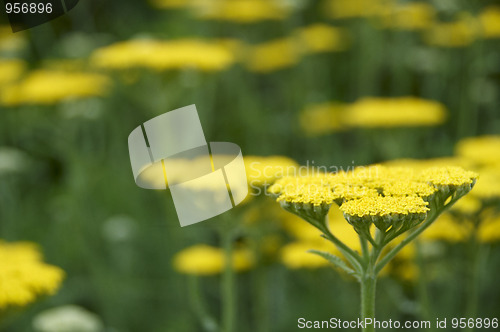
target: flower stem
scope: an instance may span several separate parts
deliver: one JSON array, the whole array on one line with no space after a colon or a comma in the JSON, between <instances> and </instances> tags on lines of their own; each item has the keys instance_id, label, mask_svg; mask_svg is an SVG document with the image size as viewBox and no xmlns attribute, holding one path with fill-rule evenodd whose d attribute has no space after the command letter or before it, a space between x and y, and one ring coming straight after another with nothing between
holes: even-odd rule
<instances>
[{"instance_id":1,"label":"flower stem","mask_svg":"<svg viewBox=\"0 0 500 332\"><path fill-rule=\"evenodd\" d=\"M233 254L233 232L224 232L222 235L222 239L225 258L225 266L222 278L222 319L223 331L228 332L233 332L234 328L236 313L236 300L235 277L232 260Z\"/></svg>"},{"instance_id":2,"label":"flower stem","mask_svg":"<svg viewBox=\"0 0 500 332\"><path fill-rule=\"evenodd\" d=\"M189 295L191 304L202 326L204 331L210 332L214 332L219 330L218 325L214 318L210 315L206 309L205 303L203 300L199 283L200 281L198 276L189 276Z\"/></svg>"},{"instance_id":3,"label":"flower stem","mask_svg":"<svg viewBox=\"0 0 500 332\"><path fill-rule=\"evenodd\" d=\"M363 321L367 318L375 318L375 303L376 285L377 277L371 273L367 273L362 277L361 282L361 317ZM373 324L365 325L362 330L364 332L370 332L375 331Z\"/></svg>"}]
</instances>

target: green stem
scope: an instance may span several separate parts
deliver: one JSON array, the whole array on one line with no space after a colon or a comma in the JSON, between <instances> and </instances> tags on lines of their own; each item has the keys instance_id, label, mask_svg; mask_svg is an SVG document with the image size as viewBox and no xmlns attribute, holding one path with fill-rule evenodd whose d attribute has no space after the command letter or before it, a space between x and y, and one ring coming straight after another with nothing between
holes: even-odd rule
<instances>
[{"instance_id":1,"label":"green stem","mask_svg":"<svg viewBox=\"0 0 500 332\"><path fill-rule=\"evenodd\" d=\"M214 332L219 330L218 324L214 318L210 315L206 309L205 303L201 294L201 291L199 283L199 276L189 276L189 295L191 304L204 330L208 332Z\"/></svg>"},{"instance_id":2,"label":"green stem","mask_svg":"<svg viewBox=\"0 0 500 332\"><path fill-rule=\"evenodd\" d=\"M376 285L377 277L372 273L368 273L362 277L361 282L361 319L366 321L367 318L375 319L375 303ZM374 324L365 325L362 330L364 332L370 332L375 331Z\"/></svg>"},{"instance_id":3,"label":"green stem","mask_svg":"<svg viewBox=\"0 0 500 332\"><path fill-rule=\"evenodd\" d=\"M363 273L360 279L361 293L361 317L366 323L366 319L375 319L375 305L376 291L377 273L375 270L377 260L383 248L385 233L381 232L377 230L375 242L377 243L372 248L371 252L368 250L366 237L360 235L360 239L363 247ZM368 332L375 331L374 324L364 325L362 329L363 332Z\"/></svg>"},{"instance_id":4,"label":"green stem","mask_svg":"<svg viewBox=\"0 0 500 332\"><path fill-rule=\"evenodd\" d=\"M223 331L228 332L233 332L234 330L236 313L236 297L235 276L233 266L233 236L232 232L224 232L222 240L225 258L225 266L222 278L222 319Z\"/></svg>"},{"instance_id":5,"label":"green stem","mask_svg":"<svg viewBox=\"0 0 500 332\"><path fill-rule=\"evenodd\" d=\"M422 319L426 320L430 320L430 313L431 311L430 302L427 284L427 276L426 271L423 254L422 253L422 249L420 241L415 241L416 255L416 262L418 266L419 276L417 282L417 288L420 305L420 312Z\"/></svg>"},{"instance_id":6,"label":"green stem","mask_svg":"<svg viewBox=\"0 0 500 332\"><path fill-rule=\"evenodd\" d=\"M476 226L470 240L469 246L470 260L469 268L470 273L468 277L468 283L466 303L466 317L472 318L476 318L478 309L480 286L481 273L484 264L487 259L487 253L482 250L483 248L479 242L477 234L477 224ZM468 328L467 331L474 331L474 328Z\"/></svg>"}]
</instances>

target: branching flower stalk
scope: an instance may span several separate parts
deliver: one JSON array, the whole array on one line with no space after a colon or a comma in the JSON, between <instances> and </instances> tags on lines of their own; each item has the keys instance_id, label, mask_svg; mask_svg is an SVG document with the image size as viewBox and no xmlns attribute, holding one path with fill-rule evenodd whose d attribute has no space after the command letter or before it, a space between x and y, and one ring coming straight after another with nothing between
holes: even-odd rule
<instances>
[{"instance_id":1,"label":"branching flower stalk","mask_svg":"<svg viewBox=\"0 0 500 332\"><path fill-rule=\"evenodd\" d=\"M298 177L288 177L277 181L268 191L276 195L278 201L284 209L299 216L322 232L322 237L333 243L344 257L338 257L330 253L314 250L309 251L326 259L334 265L357 279L361 288L361 319L375 318L375 299L377 278L381 271L402 249L430 226L441 213L470 191L476 182L477 174L458 167L431 168L418 172L409 168L389 167L375 165L368 168L359 168L349 173L325 174L316 174ZM329 228L327 216L333 202L338 205L348 223L353 226L359 237L361 245L361 252L354 251L342 242ZM375 331L374 324L366 324L362 331ZM404 234L406 236L399 241L399 237Z\"/></svg>"}]
</instances>

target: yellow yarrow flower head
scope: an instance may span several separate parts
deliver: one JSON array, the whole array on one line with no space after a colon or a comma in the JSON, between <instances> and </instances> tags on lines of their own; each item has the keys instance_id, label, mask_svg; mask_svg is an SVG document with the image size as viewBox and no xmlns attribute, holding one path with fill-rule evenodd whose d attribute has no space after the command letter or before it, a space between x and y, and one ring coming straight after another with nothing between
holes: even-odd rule
<instances>
[{"instance_id":1,"label":"yellow yarrow flower head","mask_svg":"<svg viewBox=\"0 0 500 332\"><path fill-rule=\"evenodd\" d=\"M290 158L282 156L254 156L250 155L244 157L244 161L248 184L251 188L262 187L267 187L273 184L276 180L285 176L297 174L298 164Z\"/></svg>"},{"instance_id":2,"label":"yellow yarrow flower head","mask_svg":"<svg viewBox=\"0 0 500 332\"><path fill-rule=\"evenodd\" d=\"M378 165L373 165L367 168L359 167L350 172L341 172L334 174L317 174L282 178L269 188L269 192L275 195L283 208L301 217L315 226L321 226L333 203L338 205L349 223L360 233L369 234L372 223L382 231L403 232L417 225L425 219L430 208L443 206L448 198L457 199L470 191L475 183L478 174L456 167L434 167L419 171L403 167L390 167Z\"/></svg>"},{"instance_id":3,"label":"yellow yarrow flower head","mask_svg":"<svg viewBox=\"0 0 500 332\"><path fill-rule=\"evenodd\" d=\"M23 104L44 104L49 105L57 103L67 99L74 99L106 95L110 84L109 78L103 75L94 73L55 71L45 70L38 70L31 73L20 82L9 85L0 91L0 103L10 106L15 106Z\"/></svg>"},{"instance_id":4,"label":"yellow yarrow flower head","mask_svg":"<svg viewBox=\"0 0 500 332\"><path fill-rule=\"evenodd\" d=\"M64 273L60 268L44 263L42 255L37 246L33 243L24 242L8 243L0 240L0 260L1 264L0 273L0 311L10 307L20 307L28 305L41 297L54 294L59 288L64 277Z\"/></svg>"},{"instance_id":5,"label":"yellow yarrow flower head","mask_svg":"<svg viewBox=\"0 0 500 332\"><path fill-rule=\"evenodd\" d=\"M300 126L304 133L310 136L322 135L342 130L346 128L343 121L345 106L339 103L323 103L321 104L317 104L307 105L305 109L300 114L299 118Z\"/></svg>"},{"instance_id":6,"label":"yellow yarrow flower head","mask_svg":"<svg viewBox=\"0 0 500 332\"><path fill-rule=\"evenodd\" d=\"M139 39L120 42L98 49L92 54L90 60L92 65L98 68L113 69L146 68L159 71L191 68L207 72L224 70L232 65L235 61L233 52L228 46L215 41L196 39L161 40L147 39Z\"/></svg>"},{"instance_id":7,"label":"yellow yarrow flower head","mask_svg":"<svg viewBox=\"0 0 500 332\"><path fill-rule=\"evenodd\" d=\"M481 33L484 38L491 39L496 38L500 38L500 6L491 6L486 8L479 14L479 19L482 29Z\"/></svg>"},{"instance_id":8,"label":"yellow yarrow flower head","mask_svg":"<svg viewBox=\"0 0 500 332\"><path fill-rule=\"evenodd\" d=\"M287 267L291 269L307 268L312 269L328 266L329 262L321 257L308 251L312 249L319 250L331 250L333 247L326 242L320 240L313 241L299 241L290 243L284 246L281 250L281 262Z\"/></svg>"},{"instance_id":9,"label":"yellow yarrow flower head","mask_svg":"<svg viewBox=\"0 0 500 332\"><path fill-rule=\"evenodd\" d=\"M288 177L282 178L269 188L268 192L277 197L277 200L284 209L308 220L323 220L329 210L331 205L337 197L334 193L328 179L330 177L326 174L316 174L318 175Z\"/></svg>"},{"instance_id":10,"label":"yellow yarrow flower head","mask_svg":"<svg viewBox=\"0 0 500 332\"><path fill-rule=\"evenodd\" d=\"M207 1L200 0L192 2L192 8L196 16L201 19L232 22L244 24L249 24L262 21L272 21L283 20L291 14L290 7L286 6L284 2L273 0L223 0Z\"/></svg>"},{"instance_id":11,"label":"yellow yarrow flower head","mask_svg":"<svg viewBox=\"0 0 500 332\"><path fill-rule=\"evenodd\" d=\"M390 228L406 230L411 228L417 225L424 220L429 210L428 205L422 198L415 195L416 196L403 196L399 197L389 196L364 197L359 199L347 201L340 208L346 219L355 229L363 232L367 230L372 223L383 232L387 231Z\"/></svg>"},{"instance_id":12,"label":"yellow yarrow flower head","mask_svg":"<svg viewBox=\"0 0 500 332\"><path fill-rule=\"evenodd\" d=\"M480 32L479 24L476 19L472 17L467 13L462 13L459 18L451 22L444 22L436 23L427 30L424 35L424 41L431 46L455 48L468 46L475 41Z\"/></svg>"},{"instance_id":13,"label":"yellow yarrow flower head","mask_svg":"<svg viewBox=\"0 0 500 332\"><path fill-rule=\"evenodd\" d=\"M371 128L415 127L439 125L446 120L446 110L443 105L435 101L428 100L411 97L401 97L399 98L364 98L357 101L349 106L345 114L345 120L346 124L352 127Z\"/></svg>"},{"instance_id":14,"label":"yellow yarrow flower head","mask_svg":"<svg viewBox=\"0 0 500 332\"><path fill-rule=\"evenodd\" d=\"M6 86L9 83L13 82L17 80L21 77L24 72L26 68L26 64L24 61L17 59L0 59L0 87Z\"/></svg>"},{"instance_id":15,"label":"yellow yarrow flower head","mask_svg":"<svg viewBox=\"0 0 500 332\"><path fill-rule=\"evenodd\" d=\"M5 25L0 25L0 54L13 54L18 53L24 49L28 44L27 38L25 33L21 32L16 33L12 33L12 27Z\"/></svg>"},{"instance_id":16,"label":"yellow yarrow flower head","mask_svg":"<svg viewBox=\"0 0 500 332\"><path fill-rule=\"evenodd\" d=\"M195 245L181 251L175 255L173 262L174 269L179 272L185 274L204 276L215 275L221 273L224 269L227 263L222 249L206 245ZM236 271L244 271L250 269L254 263L251 253L246 249L237 249L233 252L232 263L232 268Z\"/></svg>"},{"instance_id":17,"label":"yellow yarrow flower head","mask_svg":"<svg viewBox=\"0 0 500 332\"><path fill-rule=\"evenodd\" d=\"M267 73L291 67L298 63L301 55L297 42L297 40L291 37L287 37L285 38L277 39L250 46L247 47L245 65L251 71L262 73Z\"/></svg>"},{"instance_id":18,"label":"yellow yarrow flower head","mask_svg":"<svg viewBox=\"0 0 500 332\"><path fill-rule=\"evenodd\" d=\"M480 173L480 180L475 187L474 191L471 194L476 198L486 203L494 203L500 201L500 165L481 169L479 173Z\"/></svg>"},{"instance_id":19,"label":"yellow yarrow flower head","mask_svg":"<svg viewBox=\"0 0 500 332\"><path fill-rule=\"evenodd\" d=\"M433 167L422 171L420 175L422 180L436 187L441 195L440 199L451 197L460 197L470 192L475 184L478 177L477 173L471 171L467 171L460 167L449 166L451 167Z\"/></svg>"},{"instance_id":20,"label":"yellow yarrow flower head","mask_svg":"<svg viewBox=\"0 0 500 332\"><path fill-rule=\"evenodd\" d=\"M487 135L484 136L464 138L458 142L455 149L455 153L459 156L469 160L475 163L479 166L484 166L489 165L500 164L500 135Z\"/></svg>"},{"instance_id":21,"label":"yellow yarrow flower head","mask_svg":"<svg viewBox=\"0 0 500 332\"><path fill-rule=\"evenodd\" d=\"M324 24L315 24L313 25L307 26L297 30L295 33L297 37L298 41L301 46L302 53L309 54L327 52L344 51L349 45L348 41L349 41L346 30Z\"/></svg>"}]
</instances>

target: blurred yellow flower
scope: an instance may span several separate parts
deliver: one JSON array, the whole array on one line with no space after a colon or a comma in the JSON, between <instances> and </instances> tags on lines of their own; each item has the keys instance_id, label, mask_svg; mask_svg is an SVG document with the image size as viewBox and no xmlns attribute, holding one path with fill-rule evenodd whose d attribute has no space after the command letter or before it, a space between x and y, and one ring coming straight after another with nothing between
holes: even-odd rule
<instances>
[{"instance_id":1,"label":"blurred yellow flower","mask_svg":"<svg viewBox=\"0 0 500 332\"><path fill-rule=\"evenodd\" d=\"M479 18L480 23L482 28L482 36L485 38L500 38L500 7L496 6L491 6L486 8L480 13Z\"/></svg>"},{"instance_id":2,"label":"blurred yellow flower","mask_svg":"<svg viewBox=\"0 0 500 332\"><path fill-rule=\"evenodd\" d=\"M483 168L479 171L480 177L474 189L471 193L473 196L481 200L490 200L494 199L496 200L500 199L500 165L498 166L494 166Z\"/></svg>"},{"instance_id":3,"label":"blurred yellow flower","mask_svg":"<svg viewBox=\"0 0 500 332\"><path fill-rule=\"evenodd\" d=\"M290 15L290 8L286 6L284 2L273 0L215 0L211 1L201 0L194 0L192 5L195 15L201 19L227 21L241 23L251 23L268 20L281 20Z\"/></svg>"},{"instance_id":4,"label":"blurred yellow flower","mask_svg":"<svg viewBox=\"0 0 500 332\"><path fill-rule=\"evenodd\" d=\"M8 243L0 240L0 311L9 307L18 307L27 305L33 302L40 297L54 294L59 288L64 276L64 272L58 267L46 264L42 260L43 258L37 246L33 243L24 242Z\"/></svg>"},{"instance_id":5,"label":"blurred yellow flower","mask_svg":"<svg viewBox=\"0 0 500 332\"><path fill-rule=\"evenodd\" d=\"M482 208L482 204L480 200L478 198L474 197L474 190L473 190L470 195L467 195L454 204L451 208L451 211L462 214L463 215L472 215L478 213ZM478 184L477 183L475 187L476 189ZM482 183L482 180L478 181Z\"/></svg>"},{"instance_id":6,"label":"blurred yellow flower","mask_svg":"<svg viewBox=\"0 0 500 332\"><path fill-rule=\"evenodd\" d=\"M61 101L65 99L105 95L111 82L106 76L92 73L65 72L59 71L38 70L31 73L19 83L9 85L0 92L0 103L11 106L23 104L53 104Z\"/></svg>"},{"instance_id":7,"label":"blurred yellow flower","mask_svg":"<svg viewBox=\"0 0 500 332\"><path fill-rule=\"evenodd\" d=\"M267 157L259 156L244 156L245 169L246 171L248 184L252 187L263 187L271 185L278 179L284 176L295 174L299 165L293 160L287 157L281 156L271 156Z\"/></svg>"},{"instance_id":8,"label":"blurred yellow flower","mask_svg":"<svg viewBox=\"0 0 500 332\"><path fill-rule=\"evenodd\" d=\"M199 39L181 39L177 40L134 40L119 42L99 49L94 52L91 57L91 64L99 68L120 69L125 69L134 67L147 68L160 71L164 70L190 68L198 69L204 71L216 71L225 69L233 64L235 59L231 48L217 42Z\"/></svg>"},{"instance_id":9,"label":"blurred yellow flower","mask_svg":"<svg viewBox=\"0 0 500 332\"><path fill-rule=\"evenodd\" d=\"M176 254L173 261L173 266L176 271L186 274L205 276L218 274L222 272L225 267L225 258L223 250L219 248L201 244L192 246L181 251ZM250 251L246 249L237 249L233 251L232 268L236 271L242 271L250 269L254 264L254 260Z\"/></svg>"},{"instance_id":10,"label":"blurred yellow flower","mask_svg":"<svg viewBox=\"0 0 500 332\"><path fill-rule=\"evenodd\" d=\"M443 157L427 159L400 159L390 160L383 163L383 165L393 167L410 167L416 170L421 170L432 167L458 166L467 169L473 168L473 166L469 160L462 157L455 157Z\"/></svg>"},{"instance_id":11,"label":"blurred yellow flower","mask_svg":"<svg viewBox=\"0 0 500 332\"><path fill-rule=\"evenodd\" d=\"M268 41L258 44L250 45L246 46L244 59L246 63L246 67L252 71L265 73L291 67L297 64L303 56L311 54L326 52L337 52L346 50L349 45L349 39L347 33L344 29L335 27L325 24L315 24L297 29L287 37Z\"/></svg>"},{"instance_id":12,"label":"blurred yellow flower","mask_svg":"<svg viewBox=\"0 0 500 332\"><path fill-rule=\"evenodd\" d=\"M310 136L321 135L341 130L346 128L343 122L345 107L343 104L330 102L330 103L315 104L309 105L301 112L299 118L300 126L305 133Z\"/></svg>"},{"instance_id":13,"label":"blurred yellow flower","mask_svg":"<svg viewBox=\"0 0 500 332\"><path fill-rule=\"evenodd\" d=\"M381 16L381 21L382 27L406 30L416 30L425 29L432 25L436 14L434 7L427 3L421 2L409 2L411 3L400 4L396 4L386 7Z\"/></svg>"},{"instance_id":14,"label":"blurred yellow flower","mask_svg":"<svg viewBox=\"0 0 500 332\"><path fill-rule=\"evenodd\" d=\"M353 127L363 127L367 128L380 127L407 127L432 126L440 124L444 122L446 118L446 110L443 105L435 101L428 100L411 97L402 97L398 98L364 98L354 103L347 108L345 116L345 123Z\"/></svg>"},{"instance_id":15,"label":"blurred yellow flower","mask_svg":"<svg viewBox=\"0 0 500 332\"><path fill-rule=\"evenodd\" d=\"M441 47L464 47L469 45L474 42L478 34L479 26L476 20L467 14L464 14L456 20L451 22L444 22L436 23L429 28L424 34L424 41L429 45Z\"/></svg>"},{"instance_id":16,"label":"blurred yellow flower","mask_svg":"<svg viewBox=\"0 0 500 332\"><path fill-rule=\"evenodd\" d=\"M478 239L482 242L490 243L492 242L496 242L500 241L500 218L497 214L496 216L487 218L481 222L479 226L478 233Z\"/></svg>"},{"instance_id":17,"label":"blurred yellow flower","mask_svg":"<svg viewBox=\"0 0 500 332\"><path fill-rule=\"evenodd\" d=\"M266 73L290 67L298 63L300 59L300 53L298 49L296 40L291 37L279 39L251 46L248 47L246 59L246 65L249 70L257 72Z\"/></svg>"},{"instance_id":18,"label":"blurred yellow flower","mask_svg":"<svg viewBox=\"0 0 500 332\"><path fill-rule=\"evenodd\" d=\"M25 38L25 34L21 32L13 33L10 26L0 26L0 53L7 52L7 53L19 51L26 47L27 43Z\"/></svg>"},{"instance_id":19,"label":"blurred yellow flower","mask_svg":"<svg viewBox=\"0 0 500 332\"><path fill-rule=\"evenodd\" d=\"M17 59L0 59L0 87L4 86L8 83L18 80L24 72L26 68L26 64L24 61Z\"/></svg>"},{"instance_id":20,"label":"blurred yellow flower","mask_svg":"<svg viewBox=\"0 0 500 332\"><path fill-rule=\"evenodd\" d=\"M384 12L385 8L391 4L394 0L325 0L324 5L324 9L328 16L332 18L337 19L360 17L366 17L379 15Z\"/></svg>"},{"instance_id":21,"label":"blurred yellow flower","mask_svg":"<svg viewBox=\"0 0 500 332\"><path fill-rule=\"evenodd\" d=\"M324 251L330 251L334 247L331 245L327 246L328 242L320 240L312 242L293 242L286 245L281 249L281 260L284 265L290 269L309 268L317 268L331 265L328 261L321 257L313 253L307 251L312 249Z\"/></svg>"},{"instance_id":22,"label":"blurred yellow flower","mask_svg":"<svg viewBox=\"0 0 500 332\"><path fill-rule=\"evenodd\" d=\"M422 241L444 241L453 243L466 241L470 237L472 224L467 223L463 223L456 219L449 213L444 213L427 229L422 233L421 237Z\"/></svg>"},{"instance_id":23,"label":"blurred yellow flower","mask_svg":"<svg viewBox=\"0 0 500 332\"><path fill-rule=\"evenodd\" d=\"M456 144L455 153L459 156L467 159L479 165L485 165L500 164L500 135L490 135L486 136L482 136L466 138L461 140Z\"/></svg>"},{"instance_id":24,"label":"blurred yellow flower","mask_svg":"<svg viewBox=\"0 0 500 332\"><path fill-rule=\"evenodd\" d=\"M300 48L303 54L326 52L342 51L348 48L348 41L347 32L343 29L324 24L312 24L314 25L307 26L300 29L296 30L295 34L297 37Z\"/></svg>"}]
</instances>

